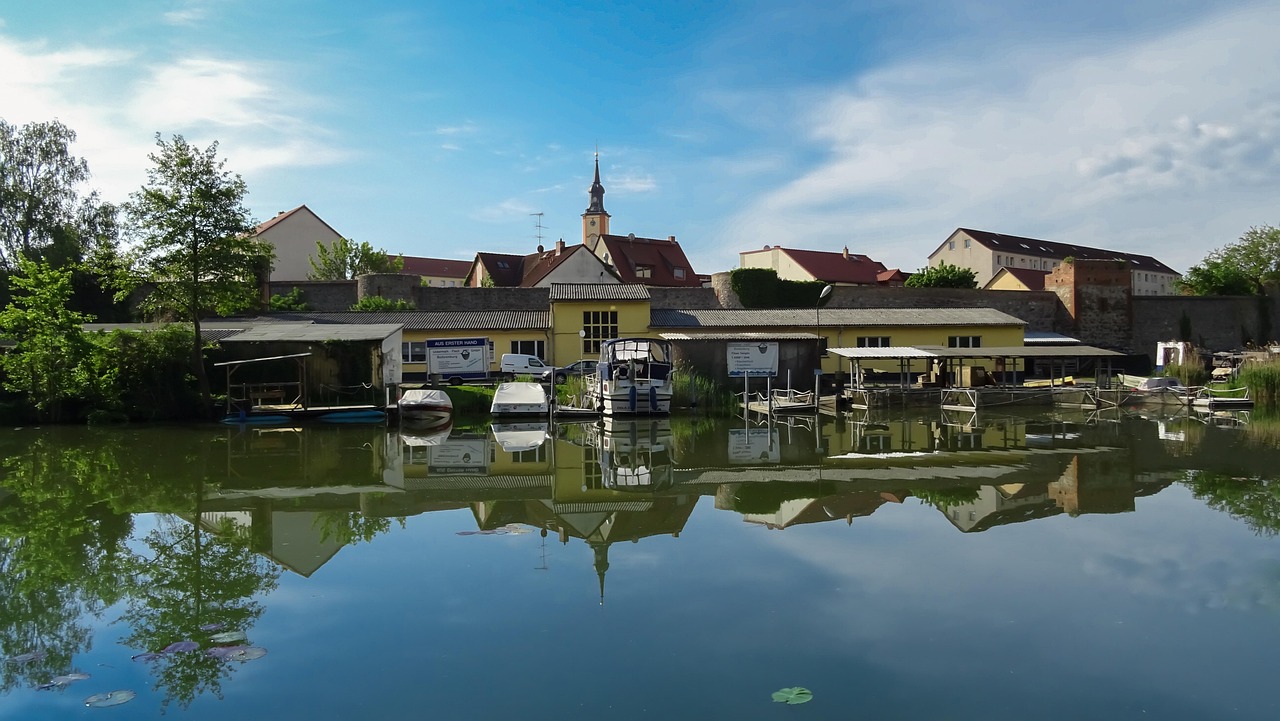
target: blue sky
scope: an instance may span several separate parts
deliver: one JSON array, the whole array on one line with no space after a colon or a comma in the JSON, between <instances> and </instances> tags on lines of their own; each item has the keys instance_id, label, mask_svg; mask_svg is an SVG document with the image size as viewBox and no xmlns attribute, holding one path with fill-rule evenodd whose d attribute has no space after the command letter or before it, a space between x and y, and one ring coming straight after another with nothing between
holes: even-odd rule
<instances>
[{"instance_id":1,"label":"blue sky","mask_svg":"<svg viewBox=\"0 0 1280 721\"><path fill-rule=\"evenodd\" d=\"M544 243L579 241L596 146L614 233L679 238L699 273L734 268L738 251L770 245L865 253L892 266L914 271L954 228L963 226L1151 254L1181 270L1253 225L1280 224L1275 201L1280 184L1280 4L1174 1L1060 3L1052 7L1030 2L664 3L315 2L243 0L116 0L111 2L0 2L0 117L14 124L58 118L80 133L75 151L89 161L95 187L114 201L141 185L156 133L180 133L201 145L214 141L250 187L249 204L259 221L304 202L345 236L407 254L470 259L476 251L533 252L536 212L543 213Z\"/></svg>"}]
</instances>

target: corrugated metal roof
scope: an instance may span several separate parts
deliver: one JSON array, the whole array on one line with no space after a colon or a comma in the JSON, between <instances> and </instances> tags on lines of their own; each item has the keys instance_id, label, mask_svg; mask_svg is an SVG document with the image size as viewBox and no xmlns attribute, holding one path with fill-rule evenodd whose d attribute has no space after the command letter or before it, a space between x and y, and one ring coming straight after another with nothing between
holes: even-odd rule
<instances>
[{"instance_id":1,"label":"corrugated metal roof","mask_svg":"<svg viewBox=\"0 0 1280 721\"><path fill-rule=\"evenodd\" d=\"M670 332L658 334L661 339L677 341L732 341L739 340L746 341L817 340L819 336L812 333L781 332L777 333L745 332L740 333L720 332L696 333Z\"/></svg>"},{"instance_id":2,"label":"corrugated metal roof","mask_svg":"<svg viewBox=\"0 0 1280 721\"><path fill-rule=\"evenodd\" d=\"M974 348L954 348L934 346L906 346L871 348L829 348L830 352L846 358L863 360L872 359L931 358L1001 358L1086 357L1112 357L1124 355L1117 352L1090 346L1077 345L1073 346L1013 346Z\"/></svg>"},{"instance_id":3,"label":"corrugated metal roof","mask_svg":"<svg viewBox=\"0 0 1280 721\"><path fill-rule=\"evenodd\" d=\"M627 284L586 284L552 283L550 287L550 301L587 301L610 300L648 300L650 296L648 289L641 285Z\"/></svg>"},{"instance_id":4,"label":"corrugated metal roof","mask_svg":"<svg viewBox=\"0 0 1280 721\"><path fill-rule=\"evenodd\" d=\"M938 354L921 347L904 346L900 347L856 347L828 348L829 352L846 358L863 360L868 359L937 358Z\"/></svg>"},{"instance_id":5,"label":"corrugated metal roof","mask_svg":"<svg viewBox=\"0 0 1280 721\"><path fill-rule=\"evenodd\" d=\"M221 341L225 343L242 342L313 342L336 341L381 341L401 330L403 326L399 324L277 324L264 323L247 328L242 332L225 338Z\"/></svg>"},{"instance_id":6,"label":"corrugated metal roof","mask_svg":"<svg viewBox=\"0 0 1280 721\"><path fill-rule=\"evenodd\" d=\"M546 310L532 311L490 310L472 310L467 311L340 312L328 313L292 313L278 317L311 320L318 324L369 323L395 323L403 325L405 330L547 330L550 326L550 312Z\"/></svg>"},{"instance_id":7,"label":"corrugated metal roof","mask_svg":"<svg viewBox=\"0 0 1280 721\"><path fill-rule=\"evenodd\" d=\"M822 326L850 327L855 326L1024 326L1025 322L998 310L987 308L941 308L923 309L901 308L825 308L820 311L805 309L726 310L687 310L651 309L650 326L656 328L744 327L761 326L815 326L820 321Z\"/></svg>"},{"instance_id":8,"label":"corrugated metal roof","mask_svg":"<svg viewBox=\"0 0 1280 721\"><path fill-rule=\"evenodd\" d=\"M1080 343L1079 339L1052 332L1044 331L1031 331L1029 330L1024 332L1024 344L1049 345L1075 345Z\"/></svg>"}]
</instances>

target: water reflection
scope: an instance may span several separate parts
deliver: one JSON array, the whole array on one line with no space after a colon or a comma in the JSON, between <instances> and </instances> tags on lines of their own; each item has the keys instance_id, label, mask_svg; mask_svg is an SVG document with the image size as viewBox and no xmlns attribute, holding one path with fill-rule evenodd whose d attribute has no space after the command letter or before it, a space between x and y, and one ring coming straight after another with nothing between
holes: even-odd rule
<instances>
[{"instance_id":1,"label":"water reflection","mask_svg":"<svg viewBox=\"0 0 1280 721\"><path fill-rule=\"evenodd\" d=\"M239 632L249 641L283 572L310 578L352 544L375 542L413 517L440 511L469 510L477 532L534 529L550 542L586 544L603 604L612 545L659 536L680 537L699 503L773 531L826 522L849 526L885 507L914 501L937 509L938 523L969 535L1049 517L1134 512L1137 500L1179 482L1204 502L1268 536L1280 532L1280 434L1267 418L1238 414L1183 414L1147 419L1118 413L1044 417L862 414L840 419L790 418L774 424L704 417L627 420L570 424L478 424L431 428L337 427L24 431L0 438L0 659L27 659L0 664L0 693L32 689L58 675L85 671L77 661L92 649L95 625L111 607L119 608L120 661L188 639L208 647L215 633ZM220 696L239 665L204 653L174 653L145 662L156 693L184 709L201 695ZM138 514L153 514L143 530L134 530Z\"/></svg>"}]
</instances>

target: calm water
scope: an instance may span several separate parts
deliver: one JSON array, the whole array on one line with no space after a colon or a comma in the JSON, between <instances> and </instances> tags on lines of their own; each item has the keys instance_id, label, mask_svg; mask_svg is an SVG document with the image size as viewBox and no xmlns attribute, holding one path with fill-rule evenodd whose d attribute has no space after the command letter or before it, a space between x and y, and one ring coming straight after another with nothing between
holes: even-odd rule
<instances>
[{"instance_id":1,"label":"calm water","mask_svg":"<svg viewBox=\"0 0 1280 721\"><path fill-rule=\"evenodd\" d=\"M960 419L931 416L757 426L703 418L624 424L402 432L384 427L15 429L0 440L0 719L123 718L422 719L850 719L1275 719L1280 708L1272 684L1280 652L1280 431L1258 422L1040 417ZM770 702L770 692L793 685L812 689L814 701L794 709ZM85 698L118 689L138 694L120 708L85 708ZM199 642L201 650L130 659L184 640ZM206 654L218 645L266 649L225 658ZM43 691L36 686L73 671L90 675Z\"/></svg>"}]
</instances>

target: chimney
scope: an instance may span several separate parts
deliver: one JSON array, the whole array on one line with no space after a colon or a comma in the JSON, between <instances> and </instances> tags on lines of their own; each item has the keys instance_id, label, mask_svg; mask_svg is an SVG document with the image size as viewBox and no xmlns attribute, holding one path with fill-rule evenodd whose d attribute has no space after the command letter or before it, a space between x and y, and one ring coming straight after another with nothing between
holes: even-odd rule
<instances>
[{"instance_id":1,"label":"chimney","mask_svg":"<svg viewBox=\"0 0 1280 721\"><path fill-rule=\"evenodd\" d=\"M565 248L565 244L562 238L557 241L555 254L558 256L562 254Z\"/></svg>"},{"instance_id":2,"label":"chimney","mask_svg":"<svg viewBox=\"0 0 1280 721\"><path fill-rule=\"evenodd\" d=\"M849 258L849 249L847 245L843 247L843 259L848 260Z\"/></svg>"},{"instance_id":3,"label":"chimney","mask_svg":"<svg viewBox=\"0 0 1280 721\"><path fill-rule=\"evenodd\" d=\"M676 243L676 236L672 235L668 235L668 241L672 243Z\"/></svg>"}]
</instances>

